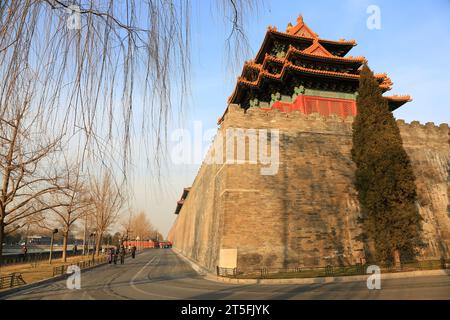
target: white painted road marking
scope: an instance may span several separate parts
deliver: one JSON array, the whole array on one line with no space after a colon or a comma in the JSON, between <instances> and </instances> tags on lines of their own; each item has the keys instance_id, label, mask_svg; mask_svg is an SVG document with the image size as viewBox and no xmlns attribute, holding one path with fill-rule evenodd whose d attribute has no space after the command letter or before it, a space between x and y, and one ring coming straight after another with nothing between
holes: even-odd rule
<instances>
[{"instance_id":1,"label":"white painted road marking","mask_svg":"<svg viewBox=\"0 0 450 320\"><path fill-rule=\"evenodd\" d=\"M160 261L160 257L155 256L134 275L130 282L130 286L135 290L146 295L162 298L169 299L179 299L176 297L163 295L157 294L153 294L138 288L135 284L135 281L144 270L149 267L153 267L157 265ZM158 259L155 264L151 266L151 264L155 261L156 257Z\"/></svg>"}]
</instances>

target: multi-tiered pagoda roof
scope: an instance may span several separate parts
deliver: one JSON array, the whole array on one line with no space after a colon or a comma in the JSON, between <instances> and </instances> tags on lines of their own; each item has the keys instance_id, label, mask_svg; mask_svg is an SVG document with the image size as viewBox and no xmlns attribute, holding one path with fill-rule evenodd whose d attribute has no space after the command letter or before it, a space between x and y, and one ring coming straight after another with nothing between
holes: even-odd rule
<instances>
[{"instance_id":1,"label":"multi-tiered pagoda roof","mask_svg":"<svg viewBox=\"0 0 450 320\"><path fill-rule=\"evenodd\" d=\"M270 109L277 108L287 112L297 110L307 113L316 112L326 114L334 113L345 116L356 114L356 100L361 68L368 61L363 57L357 57L347 56L348 52L357 44L354 40L343 40L334 41L322 39L305 24L302 16L298 17L296 26L289 23L286 32L280 32L274 27L269 27L262 45L255 59L245 63L241 75L238 79L236 87L229 99L229 104L238 104L245 109L254 106ZM409 96L386 96L392 111L411 100ZM393 83L386 73L374 75L378 81L383 93L391 90Z\"/></svg>"}]
</instances>

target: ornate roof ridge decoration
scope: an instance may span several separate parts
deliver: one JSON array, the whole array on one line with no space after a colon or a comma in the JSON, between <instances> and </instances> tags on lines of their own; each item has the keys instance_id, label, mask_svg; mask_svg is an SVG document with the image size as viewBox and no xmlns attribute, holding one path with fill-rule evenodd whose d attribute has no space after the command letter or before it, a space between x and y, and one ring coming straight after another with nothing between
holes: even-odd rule
<instances>
[{"instance_id":1,"label":"ornate roof ridge decoration","mask_svg":"<svg viewBox=\"0 0 450 320\"><path fill-rule=\"evenodd\" d=\"M308 48L304 50L305 53L312 54L318 56L328 57L332 57L335 55L333 55L320 44L317 38L315 38L312 45Z\"/></svg>"},{"instance_id":2,"label":"ornate roof ridge decoration","mask_svg":"<svg viewBox=\"0 0 450 320\"><path fill-rule=\"evenodd\" d=\"M374 76L377 79L390 79L387 74L388 73L375 73Z\"/></svg>"},{"instance_id":3,"label":"ornate roof ridge decoration","mask_svg":"<svg viewBox=\"0 0 450 320\"><path fill-rule=\"evenodd\" d=\"M270 55L266 53L264 60L263 61L261 65L260 63L261 69L262 70L263 70L268 67L267 66L269 62L274 62L279 64L283 66L286 62L287 61L286 58L278 58ZM244 67L245 69L245 66Z\"/></svg>"},{"instance_id":4,"label":"ornate roof ridge decoration","mask_svg":"<svg viewBox=\"0 0 450 320\"><path fill-rule=\"evenodd\" d=\"M332 47L336 49L339 48L339 56L344 56L350 51L352 47L356 46L356 40L351 40L339 39L338 41L319 38L319 36L315 33L307 26L303 23L307 27L303 28L306 31L302 34L310 36L304 36L297 34L292 33L296 27L292 26L291 33L278 31L275 26L268 26L266 34L262 44L256 56L256 60L259 61L261 57L266 51L267 46L269 42L276 38L283 38L286 40L299 41L306 45L312 45L315 38L323 46ZM326 48L329 52L328 48Z\"/></svg>"},{"instance_id":5,"label":"ornate roof ridge decoration","mask_svg":"<svg viewBox=\"0 0 450 320\"><path fill-rule=\"evenodd\" d=\"M264 65L258 64L252 60L245 62L243 74L246 67L251 67L259 71L258 77L254 81L250 81L246 79L242 76L238 77L238 84L240 83L251 86L255 87L259 87L261 83L263 77L271 78L277 80L279 80L283 78L289 68L292 69L303 72L328 76L356 79L359 79L360 75L356 74L347 73L312 69L303 67L295 65L290 61L285 59L276 58L267 54L264 61L269 60L278 62L283 63L283 66L281 72L277 74L273 74L268 71L264 69ZM393 83L386 73L379 73L374 75L377 80L381 81L380 88L390 91ZM232 96L229 97L228 102L231 102L235 92L233 92Z\"/></svg>"},{"instance_id":6,"label":"ornate roof ridge decoration","mask_svg":"<svg viewBox=\"0 0 450 320\"><path fill-rule=\"evenodd\" d=\"M297 24L298 25L294 26L289 22L286 30L286 33L293 35L298 35L311 38L318 39L318 34L314 32L304 23L303 16L300 14L297 19Z\"/></svg>"},{"instance_id":7,"label":"ornate roof ridge decoration","mask_svg":"<svg viewBox=\"0 0 450 320\"><path fill-rule=\"evenodd\" d=\"M311 50L309 50L312 46L303 51L298 49L291 45L289 45L289 48L286 56L290 54L294 53L315 58L323 58L329 60L343 61L367 63L367 59L363 56L356 56L358 57L348 56L341 57L339 56L333 55L327 51L330 55L331 56L324 56L318 55L311 53L307 52ZM323 47L319 42L319 46Z\"/></svg>"},{"instance_id":8,"label":"ornate roof ridge decoration","mask_svg":"<svg viewBox=\"0 0 450 320\"><path fill-rule=\"evenodd\" d=\"M335 56L330 53L324 48L319 44L316 45L323 48L328 54L325 56L319 55L312 53L306 52L309 48L303 51L298 49L291 45L290 44L285 57L283 58L279 58L266 53L263 61L261 64L257 63L254 59L246 61L244 64L243 73L247 67L258 70L264 69L267 65L268 61L279 63L283 65L287 63L292 55L295 54L306 56L313 58L322 58L327 60L334 61L358 63L367 63L367 59L363 56L355 57L343 57ZM388 78L386 73L374 75L377 77ZM317 48L313 44L310 48L314 47ZM314 49L309 50L313 51Z\"/></svg>"},{"instance_id":9,"label":"ornate roof ridge decoration","mask_svg":"<svg viewBox=\"0 0 450 320\"><path fill-rule=\"evenodd\" d=\"M340 57L332 55L330 56L320 56L303 51L296 48L290 45L286 55L284 58L278 58L267 53L266 53L262 64L257 63L254 59L245 62L242 74L244 74L246 68L251 68L255 70L261 70L266 68L268 62L275 62L280 64L284 66L288 62L293 63L288 59L294 54L306 56L313 58L323 58L327 60L343 61L347 62L358 63L366 63L367 61L365 57ZM384 72L383 74L376 74L375 77L378 78L386 78L390 80Z\"/></svg>"},{"instance_id":10,"label":"ornate roof ridge decoration","mask_svg":"<svg viewBox=\"0 0 450 320\"><path fill-rule=\"evenodd\" d=\"M392 81L387 75L386 73L382 73L384 74L379 74L375 75L375 78L380 79L382 79L382 83L380 85L381 88L387 90L385 91L389 91L391 90L394 83Z\"/></svg>"},{"instance_id":11,"label":"ornate roof ridge decoration","mask_svg":"<svg viewBox=\"0 0 450 320\"><path fill-rule=\"evenodd\" d=\"M303 17L301 13L297 19L297 25L294 26L289 22L285 33L278 31L276 27L269 27L269 31L272 31L285 34L286 35L294 36L304 38L312 39L316 39L320 42L324 42L340 44L351 44L356 45L356 40L347 40L342 38L337 41L333 40L324 39L320 38L318 34L313 31L304 21Z\"/></svg>"},{"instance_id":12,"label":"ornate roof ridge decoration","mask_svg":"<svg viewBox=\"0 0 450 320\"><path fill-rule=\"evenodd\" d=\"M356 46L357 44L356 40L351 39L351 40L342 39L335 41L337 40L332 40L328 39L318 38L318 41L321 43L333 44L340 45L349 45ZM285 36L291 38L302 39L311 41L314 38L305 37L297 35L293 35L285 32L278 31L276 27L270 26L268 28L268 32L271 33L280 35Z\"/></svg>"},{"instance_id":13,"label":"ornate roof ridge decoration","mask_svg":"<svg viewBox=\"0 0 450 320\"><path fill-rule=\"evenodd\" d=\"M286 61L284 64L281 72L277 74L272 74L266 70L262 70L259 74L257 79L253 81L250 81L241 76L238 79L238 83L242 83L256 87L259 87L261 81L264 76L278 80L283 78L288 69L293 69L299 71L316 74L333 76L338 77L355 79L359 79L360 76L356 74L353 74L337 72L321 70L312 69L294 65L291 61Z\"/></svg>"},{"instance_id":14,"label":"ornate roof ridge decoration","mask_svg":"<svg viewBox=\"0 0 450 320\"><path fill-rule=\"evenodd\" d=\"M256 62L256 61L252 59L252 60L245 61L244 64L244 70L242 71L245 71L245 67L249 67L251 68L260 70L262 67L262 65L257 63Z\"/></svg>"},{"instance_id":15,"label":"ornate roof ridge decoration","mask_svg":"<svg viewBox=\"0 0 450 320\"><path fill-rule=\"evenodd\" d=\"M322 39L306 25L301 14L295 26L289 23L286 32L278 31L276 27L269 26L263 42L255 58L245 62L241 75L238 77L236 87L227 102L234 104L241 104L242 108L246 109L252 106L252 101L259 100L266 100L270 94L279 91L283 91L285 96L290 96L295 87L300 85L308 89L327 91L333 91L350 94L357 91L361 67L368 62L364 56L352 57L347 55L357 41L341 39L335 41ZM386 73L374 74L383 93L392 89L393 83ZM410 100L410 96L396 96L388 98L392 111Z\"/></svg>"}]
</instances>

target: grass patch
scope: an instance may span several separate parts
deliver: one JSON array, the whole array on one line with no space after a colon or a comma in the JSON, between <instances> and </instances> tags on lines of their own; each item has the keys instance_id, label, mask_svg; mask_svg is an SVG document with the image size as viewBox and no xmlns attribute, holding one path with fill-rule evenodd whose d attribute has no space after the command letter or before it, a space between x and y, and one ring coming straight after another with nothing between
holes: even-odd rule
<instances>
[{"instance_id":1,"label":"grass patch","mask_svg":"<svg viewBox=\"0 0 450 320\"><path fill-rule=\"evenodd\" d=\"M289 270L281 269L275 269L239 270L236 275L232 273L223 276L228 278L245 279L283 279L306 278L329 277L352 276L357 275L366 275L366 270L368 265L364 266L358 265L360 266L328 267L309 269L293 269ZM393 266L381 268L382 273L389 273L415 271L428 270L435 270L442 269L442 262L438 260L429 260L427 261L419 261L403 263L401 269L397 269Z\"/></svg>"},{"instance_id":2,"label":"grass patch","mask_svg":"<svg viewBox=\"0 0 450 320\"><path fill-rule=\"evenodd\" d=\"M59 266L66 265L75 264L82 261L87 261L92 259L92 256L77 256L75 257L68 257L66 262L63 262L62 259L56 259L52 261L52 265L48 263L48 260L44 261L25 263L24 264L8 265L0 267L0 276L5 276L14 273L21 273L24 281L28 284L54 277L53 276L53 268ZM0 289L1 290L5 290L10 288Z\"/></svg>"}]
</instances>

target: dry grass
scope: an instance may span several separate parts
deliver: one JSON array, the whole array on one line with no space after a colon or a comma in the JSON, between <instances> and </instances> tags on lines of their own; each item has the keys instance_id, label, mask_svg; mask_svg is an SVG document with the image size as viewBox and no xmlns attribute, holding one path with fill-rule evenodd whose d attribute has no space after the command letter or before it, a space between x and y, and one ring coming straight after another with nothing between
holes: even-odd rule
<instances>
[{"instance_id":1,"label":"dry grass","mask_svg":"<svg viewBox=\"0 0 450 320\"><path fill-rule=\"evenodd\" d=\"M65 263L60 259L56 259L52 261L52 264L49 264L47 260L34 263L29 263L6 266L0 267L0 276L4 276L13 273L21 273L24 280L27 284L35 282L53 277L53 268L59 266L72 263L75 264L82 261L86 261L93 258L90 256L78 256L76 257L68 257Z\"/></svg>"}]
</instances>

